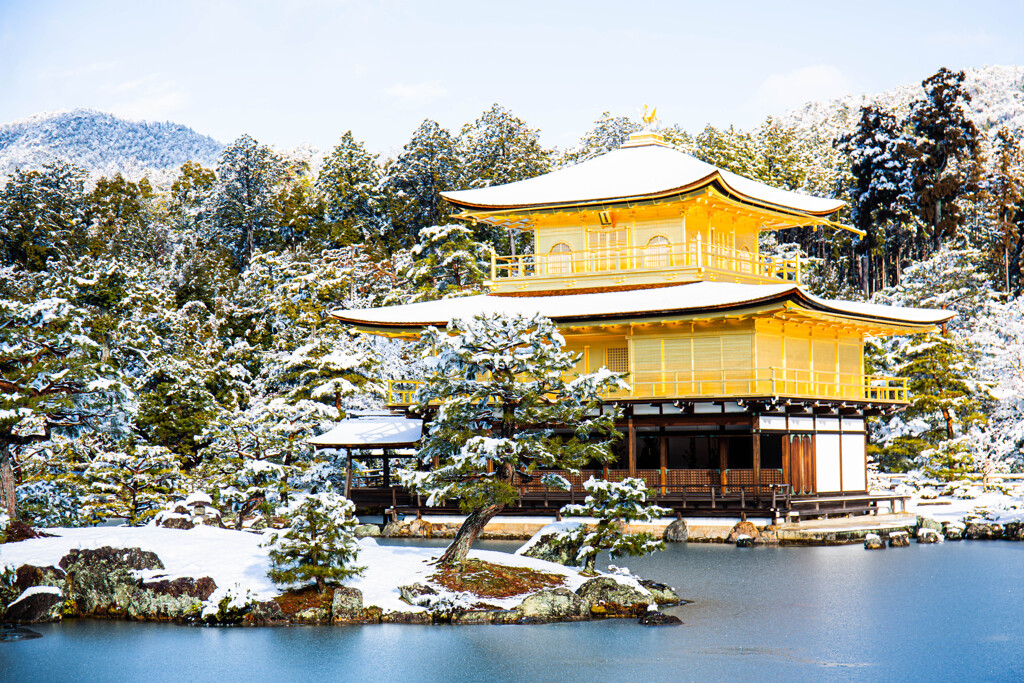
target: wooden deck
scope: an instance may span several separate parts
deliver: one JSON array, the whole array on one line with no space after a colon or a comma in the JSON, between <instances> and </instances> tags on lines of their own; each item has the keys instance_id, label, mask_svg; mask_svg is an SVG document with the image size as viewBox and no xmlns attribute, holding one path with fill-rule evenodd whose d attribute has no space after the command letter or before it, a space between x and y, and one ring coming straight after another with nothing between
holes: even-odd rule
<instances>
[{"instance_id":1,"label":"wooden deck","mask_svg":"<svg viewBox=\"0 0 1024 683\"><path fill-rule=\"evenodd\" d=\"M637 470L634 476L644 479L653 494L651 502L681 515L694 516L769 516L779 519L806 519L871 514L886 510L894 512L905 502L905 497L888 494L869 494L864 492L793 495L791 486L781 482L781 470L762 470L759 483L748 470L711 470ZM558 472L573 484L569 492L544 486L538 478L520 485L518 499L502 511L502 515L556 515L564 505L582 503L586 496L582 484L591 477L621 482L630 472L622 470L592 470L573 474ZM461 514L457 501L446 501L440 505L428 506L425 499L400 486L384 486L382 480L356 479L349 495L359 510L370 510L377 514Z\"/></svg>"}]
</instances>

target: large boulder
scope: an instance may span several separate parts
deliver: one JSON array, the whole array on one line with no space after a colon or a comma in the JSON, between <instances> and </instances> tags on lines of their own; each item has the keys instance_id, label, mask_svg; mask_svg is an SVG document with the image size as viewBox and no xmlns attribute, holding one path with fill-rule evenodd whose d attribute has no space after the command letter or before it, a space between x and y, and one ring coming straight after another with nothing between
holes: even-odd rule
<instances>
[{"instance_id":1,"label":"large boulder","mask_svg":"<svg viewBox=\"0 0 1024 683\"><path fill-rule=\"evenodd\" d=\"M670 523L665 529L663 535L663 540L667 542L687 542L688 538L688 529L686 521L682 519L677 519Z\"/></svg>"},{"instance_id":2,"label":"large boulder","mask_svg":"<svg viewBox=\"0 0 1024 683\"><path fill-rule=\"evenodd\" d=\"M746 521L741 521L734 525L729 534L726 540L729 543L736 543L741 537L745 536L752 539L758 536L759 532L757 528L752 522Z\"/></svg>"},{"instance_id":3,"label":"large boulder","mask_svg":"<svg viewBox=\"0 0 1024 683\"><path fill-rule=\"evenodd\" d=\"M638 623L647 626L673 626L682 625L681 620L677 617L672 615L668 615L656 610L649 610L644 615L639 618Z\"/></svg>"},{"instance_id":4,"label":"large boulder","mask_svg":"<svg viewBox=\"0 0 1024 683\"><path fill-rule=\"evenodd\" d=\"M414 606L431 607L438 603L440 597L438 593L435 589L428 585L420 583L415 583L408 585L398 587L401 599Z\"/></svg>"},{"instance_id":5,"label":"large boulder","mask_svg":"<svg viewBox=\"0 0 1024 683\"><path fill-rule=\"evenodd\" d=\"M517 608L523 618L554 621L575 620L584 618L587 614L587 606L580 596L565 588L556 588L549 590L544 590L527 596Z\"/></svg>"},{"instance_id":6,"label":"large boulder","mask_svg":"<svg viewBox=\"0 0 1024 683\"><path fill-rule=\"evenodd\" d=\"M202 604L213 594L217 587L213 579L209 577L198 578L183 577L171 580L166 579L143 582L131 597L127 607L128 616L135 619L162 620L180 619L198 614L202 608Z\"/></svg>"},{"instance_id":7,"label":"large boulder","mask_svg":"<svg viewBox=\"0 0 1024 683\"><path fill-rule=\"evenodd\" d=\"M658 605L676 605L682 603L683 599L677 594L673 588L665 584L645 579L641 579L640 584L650 592L654 603Z\"/></svg>"},{"instance_id":8,"label":"large boulder","mask_svg":"<svg viewBox=\"0 0 1024 683\"><path fill-rule=\"evenodd\" d=\"M544 526L533 535L530 540L516 551L517 555L553 562L567 566L579 566L577 555L583 543L583 538L574 533L585 526L579 522L556 522Z\"/></svg>"},{"instance_id":9,"label":"large boulder","mask_svg":"<svg viewBox=\"0 0 1024 683\"><path fill-rule=\"evenodd\" d=\"M878 534L868 533L864 538L864 548L869 550L874 549L883 549L886 547L884 542Z\"/></svg>"},{"instance_id":10,"label":"large boulder","mask_svg":"<svg viewBox=\"0 0 1024 683\"><path fill-rule=\"evenodd\" d=\"M609 577L599 577L588 580L576 590L593 617L631 617L638 618L646 611L653 598L648 594L644 594L635 588Z\"/></svg>"},{"instance_id":11,"label":"large boulder","mask_svg":"<svg viewBox=\"0 0 1024 683\"><path fill-rule=\"evenodd\" d=\"M910 544L909 534L904 531L895 531L890 533L888 537L889 547L908 547Z\"/></svg>"},{"instance_id":12,"label":"large boulder","mask_svg":"<svg viewBox=\"0 0 1024 683\"><path fill-rule=\"evenodd\" d=\"M1020 541L1024 541L1024 522L1014 521L1006 524L1003 531L1003 538L1007 540Z\"/></svg>"},{"instance_id":13,"label":"large boulder","mask_svg":"<svg viewBox=\"0 0 1024 683\"><path fill-rule=\"evenodd\" d=\"M353 534L356 538L375 537L381 537L381 526L374 524L361 524L353 527Z\"/></svg>"},{"instance_id":14,"label":"large boulder","mask_svg":"<svg viewBox=\"0 0 1024 683\"><path fill-rule=\"evenodd\" d=\"M35 586L24 591L19 598L10 604L3 613L2 617L4 621L20 623L38 623L60 621L62 612L63 600L62 591L58 588L47 586Z\"/></svg>"},{"instance_id":15,"label":"large boulder","mask_svg":"<svg viewBox=\"0 0 1024 683\"><path fill-rule=\"evenodd\" d=\"M163 564L154 553L136 548L114 548L107 546L96 549L73 549L59 561L59 566L67 572L66 584L68 603L73 614L83 616L127 616L129 607L140 586L134 572L142 570L164 569Z\"/></svg>"},{"instance_id":16,"label":"large boulder","mask_svg":"<svg viewBox=\"0 0 1024 683\"><path fill-rule=\"evenodd\" d=\"M20 593L32 587L45 586L64 588L66 574L63 569L51 566L22 565L16 569L14 585Z\"/></svg>"},{"instance_id":17,"label":"large boulder","mask_svg":"<svg viewBox=\"0 0 1024 683\"><path fill-rule=\"evenodd\" d=\"M972 522L967 525L964 533L964 537L971 540L994 540L1002 537L1002 526L998 524L990 524L978 522Z\"/></svg>"},{"instance_id":18,"label":"large boulder","mask_svg":"<svg viewBox=\"0 0 1024 683\"><path fill-rule=\"evenodd\" d=\"M331 609L332 620L336 622L346 622L363 620L363 595L360 590L348 587L339 587L334 590Z\"/></svg>"},{"instance_id":19,"label":"large boulder","mask_svg":"<svg viewBox=\"0 0 1024 683\"><path fill-rule=\"evenodd\" d=\"M931 528L925 528L923 527L918 529L916 537L919 544L932 544L939 543L942 539L941 535L935 530Z\"/></svg>"}]
</instances>

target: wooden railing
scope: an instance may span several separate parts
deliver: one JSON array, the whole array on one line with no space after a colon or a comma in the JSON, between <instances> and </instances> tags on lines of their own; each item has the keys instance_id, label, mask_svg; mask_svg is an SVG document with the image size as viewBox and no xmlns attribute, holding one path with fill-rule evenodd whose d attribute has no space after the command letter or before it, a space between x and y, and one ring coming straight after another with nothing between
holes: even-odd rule
<instances>
[{"instance_id":1,"label":"wooden railing","mask_svg":"<svg viewBox=\"0 0 1024 683\"><path fill-rule=\"evenodd\" d=\"M900 403L908 402L907 378L880 376L862 376L845 373L803 370L788 368L756 368L662 372L633 372L629 389L616 390L607 394L606 399L681 398L719 398L771 396L864 400L873 402ZM409 380L388 380L388 405L403 406L412 404L421 381Z\"/></svg>"},{"instance_id":2,"label":"wooden railing","mask_svg":"<svg viewBox=\"0 0 1024 683\"><path fill-rule=\"evenodd\" d=\"M698 278L706 272L741 276L752 281L767 282L801 282L801 268L799 260L759 254L730 247L704 244L699 240L683 243L642 246L597 248L563 252L499 256L492 253L491 281L530 278L567 278L579 275L622 272L671 271L681 269L696 269Z\"/></svg>"}]
</instances>

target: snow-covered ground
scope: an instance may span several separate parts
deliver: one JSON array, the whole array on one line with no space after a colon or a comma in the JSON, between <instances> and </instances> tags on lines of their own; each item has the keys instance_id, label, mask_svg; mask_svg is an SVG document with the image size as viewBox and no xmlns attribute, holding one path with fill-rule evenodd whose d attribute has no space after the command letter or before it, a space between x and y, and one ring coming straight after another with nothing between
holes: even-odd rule
<instances>
[{"instance_id":1,"label":"snow-covered ground","mask_svg":"<svg viewBox=\"0 0 1024 683\"><path fill-rule=\"evenodd\" d=\"M905 511L941 522L956 522L975 519L979 521L1004 524L1008 522L1024 520L1024 483L1010 480L986 487L974 482L939 483L911 475L904 477L879 475L871 489L875 492L889 492L910 495Z\"/></svg>"},{"instance_id":2,"label":"snow-covered ground","mask_svg":"<svg viewBox=\"0 0 1024 683\"><path fill-rule=\"evenodd\" d=\"M282 592L267 576L269 561L263 535L204 526L186 530L150 527L107 527L46 529L56 537L0 545L0 567L24 565L55 566L71 548L135 547L154 552L163 562L165 569L139 572L141 578L211 577L219 587L207 602L215 606L227 594L240 604L252 599L268 600ZM380 606L383 610L410 612L424 610L401 601L397 587L423 581L437 570L431 563L444 549L378 545L373 539L362 539L356 565L365 567L362 577L346 580L345 585L362 590L365 606ZM508 566L525 567L547 573L565 576L565 587L575 590L588 578L580 575L576 570L553 563L496 551L471 551L470 558ZM519 604L523 596L485 601L497 607L510 608ZM629 577L615 576L617 580L647 592Z\"/></svg>"}]
</instances>

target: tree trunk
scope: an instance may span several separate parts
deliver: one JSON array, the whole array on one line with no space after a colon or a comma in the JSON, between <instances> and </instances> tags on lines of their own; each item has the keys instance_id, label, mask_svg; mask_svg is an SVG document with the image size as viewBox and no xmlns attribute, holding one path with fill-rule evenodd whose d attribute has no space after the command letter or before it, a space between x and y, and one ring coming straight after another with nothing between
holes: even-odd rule
<instances>
[{"instance_id":1,"label":"tree trunk","mask_svg":"<svg viewBox=\"0 0 1024 683\"><path fill-rule=\"evenodd\" d=\"M16 489L12 458L9 445L0 446L0 494L2 494L2 503L8 515L12 521L17 519L16 494Z\"/></svg>"},{"instance_id":2,"label":"tree trunk","mask_svg":"<svg viewBox=\"0 0 1024 683\"><path fill-rule=\"evenodd\" d=\"M465 559L472 545L489 521L503 509L503 505L492 504L473 510L467 517L459 529L453 541L438 560L438 565L451 566L461 564Z\"/></svg>"},{"instance_id":3,"label":"tree trunk","mask_svg":"<svg viewBox=\"0 0 1024 683\"><path fill-rule=\"evenodd\" d=\"M326 589L326 585L325 580L322 576L317 576L315 579L318 593L321 594L325 593Z\"/></svg>"},{"instance_id":4,"label":"tree trunk","mask_svg":"<svg viewBox=\"0 0 1024 683\"><path fill-rule=\"evenodd\" d=\"M240 509L237 516L235 529L241 531L243 527L244 519L254 510L266 501L265 493L259 492L250 496Z\"/></svg>"}]
</instances>

